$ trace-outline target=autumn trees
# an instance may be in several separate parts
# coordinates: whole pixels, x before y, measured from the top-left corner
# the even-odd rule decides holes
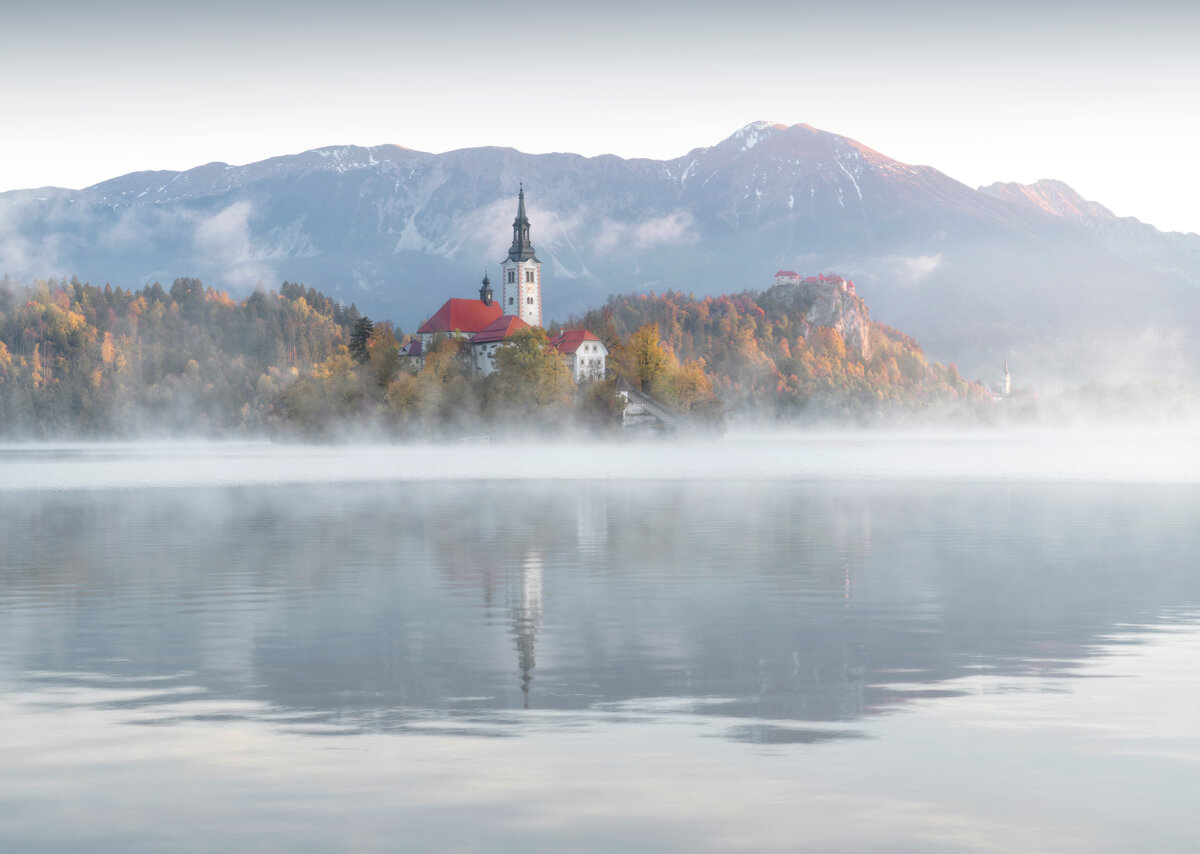
[[[763,306],[755,292],[700,298],[677,293],[611,297],[605,306],[571,322],[595,333],[607,344],[610,381],[577,390],[566,366],[539,329],[519,333],[495,353],[495,372],[483,379],[475,374],[470,343],[454,336],[435,339],[425,352],[423,368],[399,354],[406,339],[388,322],[376,323],[313,289],[285,281],[278,292],[258,291],[238,301],[191,278],[180,278],[166,288],[158,284],[135,290],[58,280],[0,286],[0,436],[119,436],[151,433],[217,436],[264,432],[327,438],[354,432],[374,436],[429,437],[513,429],[517,424],[554,432],[570,425],[606,430],[619,420],[621,404],[614,382],[626,382],[697,422],[719,423],[723,412],[793,419],[860,418],[980,398],[981,390],[950,367],[928,361],[916,342],[893,329],[872,323],[869,359],[831,327],[808,327],[801,307]]]
[[[563,359],[548,345],[546,332],[537,326],[521,330],[498,349],[494,357],[494,371],[484,380],[485,412],[494,421],[523,423],[531,420],[545,425],[562,425],[569,417],[576,390],[576,385]]]
[[[548,346],[546,332],[539,328],[523,329],[496,350],[493,372],[482,379],[474,374],[470,343],[462,338],[447,336],[435,341],[424,356],[424,366],[414,373],[401,372],[388,387],[384,399],[387,416],[394,429],[402,434],[432,437],[449,433],[494,432],[517,428],[533,431],[560,429],[573,424],[576,418],[576,386],[564,361]]]
[[[880,417],[898,410],[918,410],[953,401],[982,400],[982,390],[937,363],[927,361],[916,341],[888,327],[871,323],[872,350],[869,359],[849,345],[834,327],[807,327],[804,305],[764,307],[757,292],[699,298],[677,293],[612,296],[606,305],[572,321],[597,331],[609,346],[613,368],[630,383],[683,412],[697,414],[722,405],[735,415],[803,419],[858,419]]]
[[[185,277],[165,289],[159,283],[137,290],[52,279],[23,286],[10,282],[0,289],[0,434],[11,437],[174,435],[215,436],[262,432],[270,423],[281,392],[303,371],[345,342],[358,313],[307,289],[285,283],[287,295],[257,292],[241,302]]]

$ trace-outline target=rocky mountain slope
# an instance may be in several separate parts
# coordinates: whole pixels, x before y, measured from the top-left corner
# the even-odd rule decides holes
[[[1133,217],[1118,217],[1101,204],[1084,199],[1072,188],[1060,181],[1045,179],[1030,185],[1011,183],[996,183],[979,189],[982,193],[1019,205],[1049,213],[1082,226],[1095,234],[1103,245],[1117,257],[1150,271],[1170,273],[1200,287],[1200,235],[1161,231]]]
[[[472,294],[485,269],[495,270],[510,240],[517,182],[525,181],[534,244],[545,265],[546,317],[560,317],[600,304],[609,293],[644,290],[720,293],[767,286],[775,269],[783,266],[805,273],[833,270],[852,276],[878,319],[918,337],[931,355],[982,375],[1008,356],[1017,371],[1043,369],[1087,377],[1133,366],[1113,342],[1136,342],[1139,356],[1189,369],[1195,356],[1187,342],[1200,317],[1200,268],[1196,235],[1165,235],[1139,222],[1105,218],[1102,206],[1069,201],[1069,188],[974,190],[927,166],[906,165],[845,137],[811,128],[757,122],[712,146],[666,161],[558,154],[530,155],[504,148],[477,148],[434,154],[395,147],[331,147],[242,166],[211,164],[184,172],[137,172],[79,191],[51,189],[0,193],[0,272],[25,279],[56,274],[129,286],[190,274],[235,293],[297,279],[411,329],[450,295]]]

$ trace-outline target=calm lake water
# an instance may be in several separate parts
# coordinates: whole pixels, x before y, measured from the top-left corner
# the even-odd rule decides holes
[[[227,445],[0,446],[0,850],[25,852],[438,851],[1196,852],[1200,841],[1200,442],[1193,436],[799,435],[685,445],[327,448]]]

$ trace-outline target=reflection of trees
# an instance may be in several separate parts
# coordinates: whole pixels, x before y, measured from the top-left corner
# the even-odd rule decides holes
[[[953,687],[953,679],[972,672],[1066,674],[1121,625],[1153,620],[1165,605],[1200,601],[1200,580],[1188,564],[1198,547],[1194,491],[1132,488],[899,485],[562,484],[486,483],[165,490],[125,494],[0,495],[0,534],[10,558],[0,570],[9,607],[26,607],[8,645],[8,660],[32,670],[96,669],[129,674],[190,672],[209,691],[327,715],[385,721],[407,709],[584,708],[645,697],[713,698],[712,713],[784,721],[844,721]]]

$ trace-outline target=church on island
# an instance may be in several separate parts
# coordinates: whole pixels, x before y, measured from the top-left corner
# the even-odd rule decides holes
[[[507,256],[501,263],[501,299],[496,301],[489,277],[485,274],[477,298],[450,298],[417,330],[417,338],[401,350],[401,355],[412,357],[423,363],[423,358],[437,335],[464,338],[470,342],[473,369],[480,377],[494,372],[494,358],[498,349],[523,329],[542,326],[542,266],[532,246],[522,184],[519,192],[517,216],[513,223],[513,241]],[[560,330],[548,343],[563,359],[577,383],[605,379],[607,348],[595,334],[583,329]]]

